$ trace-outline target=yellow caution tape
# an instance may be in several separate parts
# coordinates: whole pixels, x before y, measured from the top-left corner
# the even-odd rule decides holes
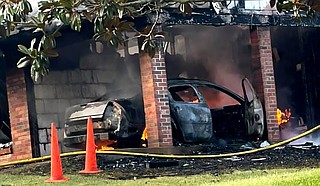
[[[272,149],[277,147],[282,146],[296,140],[308,135],[314,132],[319,129],[320,129],[320,124],[315,127],[298,135],[291,138],[278,143],[274,144],[261,148],[250,150],[232,153],[220,154],[215,154],[193,155],[166,155],[162,154],[146,153],[131,152],[123,151],[109,150],[111,151],[98,151],[95,153],[100,154],[118,155],[133,156],[154,157],[159,158],[163,158],[184,159],[195,159],[216,158],[223,158],[227,157],[245,155],[259,152]],[[2,163],[1,162],[0,167],[29,163],[41,161],[48,160],[52,157],[50,156],[43,156],[43,157],[21,160],[6,163]],[[74,152],[64,153],[59,156],[64,157],[82,155],[83,155],[87,152],[84,151],[78,151]]]

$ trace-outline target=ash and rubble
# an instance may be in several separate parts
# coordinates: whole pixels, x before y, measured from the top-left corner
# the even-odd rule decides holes
[[[284,168],[311,168],[320,166],[320,147],[308,141],[307,143],[298,145],[289,145],[275,148],[270,150],[239,156],[235,156],[224,158],[190,159],[170,159],[162,158],[140,157],[135,157],[111,155],[105,155],[97,154],[97,160],[98,168],[104,171],[98,176],[113,179],[127,179],[150,178],[165,176],[183,176],[199,174],[208,174],[219,175],[225,173],[231,173],[236,170],[242,170]],[[13,167],[0,168],[0,173],[4,173],[24,175],[37,175],[50,176],[50,161],[45,161],[31,164],[13,166]],[[84,169],[85,155],[78,155],[80,156],[66,157],[62,158],[63,168],[65,174],[78,174],[79,170]],[[240,147],[207,145],[200,150],[190,151],[190,154],[220,154],[241,151]]]

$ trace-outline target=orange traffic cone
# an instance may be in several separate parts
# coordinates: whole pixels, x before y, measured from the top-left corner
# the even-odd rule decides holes
[[[66,178],[63,176],[62,167],[59,149],[57,133],[56,128],[54,123],[52,123],[51,126],[51,177],[45,181],[48,182],[62,182],[68,180],[68,178]]]
[[[87,131],[86,148],[85,167],[86,168],[78,173],[87,174],[93,174],[102,172],[102,170],[98,170],[97,166],[96,157],[96,148],[94,138],[94,133],[93,128],[92,119],[93,118],[89,117],[87,123]]]

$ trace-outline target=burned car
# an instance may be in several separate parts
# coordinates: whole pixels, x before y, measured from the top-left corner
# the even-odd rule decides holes
[[[242,80],[243,97],[226,88],[217,84],[205,80],[189,79],[173,79],[168,81],[168,95],[170,108],[173,139],[174,143],[203,143],[210,142],[217,138],[240,138],[255,139],[263,137],[265,130],[265,123],[263,107],[252,86],[246,78]],[[129,98],[125,98],[109,99],[108,96],[104,96],[92,102],[73,106],[66,109],[66,116],[64,144],[67,146],[73,146],[85,142],[86,126],[87,117],[91,116],[93,120],[95,139],[99,141],[105,141],[112,140],[117,141],[117,147],[134,147],[139,146],[139,141],[145,128],[145,123],[142,94],[141,93]]]

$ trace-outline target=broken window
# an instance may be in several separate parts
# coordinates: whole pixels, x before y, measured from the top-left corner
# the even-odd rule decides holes
[[[205,101],[210,109],[219,108],[221,108],[225,106],[234,105],[240,105],[240,103],[229,95],[221,91],[211,87],[205,86],[199,86],[198,89]]]
[[[177,86],[169,88],[169,91],[174,101],[186,102],[193,103],[198,103],[199,101],[199,99],[194,89],[190,86]]]

